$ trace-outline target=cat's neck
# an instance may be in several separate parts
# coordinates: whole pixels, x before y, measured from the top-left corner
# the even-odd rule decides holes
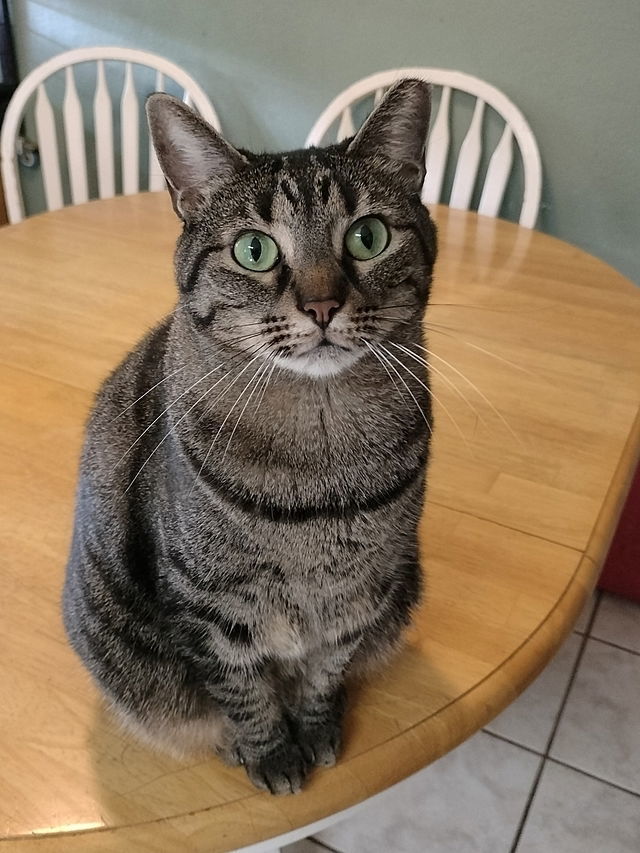
[[[286,366],[265,361],[261,354],[242,354],[217,348],[213,342],[196,333],[186,335],[183,327],[170,337],[164,369],[166,375],[176,372],[167,383],[167,392],[173,400],[183,395],[181,403],[170,411],[175,423],[192,407],[185,419],[176,425],[180,432],[189,431],[192,439],[207,445],[220,429],[218,444],[227,442],[230,430],[235,429],[234,447],[243,446],[247,452],[253,447],[258,456],[265,447],[294,456],[304,455],[312,450],[321,454],[364,453],[372,436],[377,435],[379,441],[394,444],[395,436],[418,427],[427,408],[426,391],[397,365],[396,370],[413,389],[407,395],[400,379],[393,381],[393,373],[371,354],[366,353],[353,367],[333,376],[314,378],[293,371]],[[407,343],[421,334],[418,327],[401,329],[402,340]],[[421,367],[408,361],[414,373],[425,380]]]

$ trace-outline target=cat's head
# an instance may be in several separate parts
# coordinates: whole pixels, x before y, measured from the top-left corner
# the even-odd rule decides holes
[[[185,224],[176,252],[176,273],[185,310],[202,342],[237,351],[239,357],[257,356],[313,378],[338,374],[371,352],[370,347],[407,327],[418,326],[427,301],[436,251],[435,228],[419,198],[424,176],[424,150],[430,110],[430,87],[420,80],[405,79],[394,85],[352,139],[326,148],[258,155],[236,149],[178,99],[156,93],[147,100],[147,111],[153,142],[172,195],[174,208]]]

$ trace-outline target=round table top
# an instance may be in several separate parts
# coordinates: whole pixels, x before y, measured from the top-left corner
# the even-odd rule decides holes
[[[0,229],[0,362],[2,397],[0,520],[1,539],[0,700],[0,806],[2,850],[91,851],[225,851],[281,834],[358,803],[428,764],[469,736],[514,699],[543,667],[569,630],[597,577],[640,446],[640,291],[612,268],[572,246],[506,222],[440,207],[433,210],[440,230],[440,252],[427,322],[437,422],[421,536],[427,592],[403,650],[391,665],[356,691],[347,717],[344,753],[335,768],[316,771],[300,796],[275,798],[254,790],[242,769],[225,767],[215,759],[183,763],[151,753],[119,732],[63,634],[59,599],[70,536],[77,465],[85,418],[98,384],[140,336],[174,305],[172,251],[179,228],[166,194],[142,194],[67,208]]]

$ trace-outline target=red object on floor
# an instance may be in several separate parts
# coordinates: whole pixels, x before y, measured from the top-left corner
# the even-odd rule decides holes
[[[599,588],[640,601],[640,465],[636,472],[615,534],[598,583]]]

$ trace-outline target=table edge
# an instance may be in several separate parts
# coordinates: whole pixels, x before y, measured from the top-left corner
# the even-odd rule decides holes
[[[309,809],[309,818],[301,825],[283,825],[279,835],[362,802],[432,763],[489,722],[523,691],[544,668],[571,630],[597,580],[599,567],[590,557],[576,553],[577,565],[562,594],[545,619],[511,655],[472,688],[422,721],[345,762],[339,762],[336,769],[355,777],[360,783],[359,792],[342,803],[339,809],[323,807],[324,797],[318,797],[317,808]],[[30,852],[46,850],[51,853],[90,853],[94,850],[122,850],[127,843],[139,842],[152,831],[162,844],[162,827],[172,827],[185,834],[184,853],[219,853],[264,841],[264,837],[247,831],[246,806],[256,798],[269,796],[256,792],[230,803],[225,803],[188,813],[154,819],[140,823],[75,832],[6,837],[0,841],[1,850]],[[217,809],[225,809],[225,828],[229,831],[234,809],[239,832],[228,835],[223,848],[215,844],[220,831],[214,820]],[[204,837],[200,832],[195,846],[187,841],[189,823],[199,824],[205,814],[211,814],[211,837]],[[370,763],[387,768],[385,778],[372,776],[366,771]],[[453,744],[450,739],[433,737],[437,732],[455,731],[460,735]],[[334,775],[333,788],[335,784],[335,769],[324,771],[327,777]]]

